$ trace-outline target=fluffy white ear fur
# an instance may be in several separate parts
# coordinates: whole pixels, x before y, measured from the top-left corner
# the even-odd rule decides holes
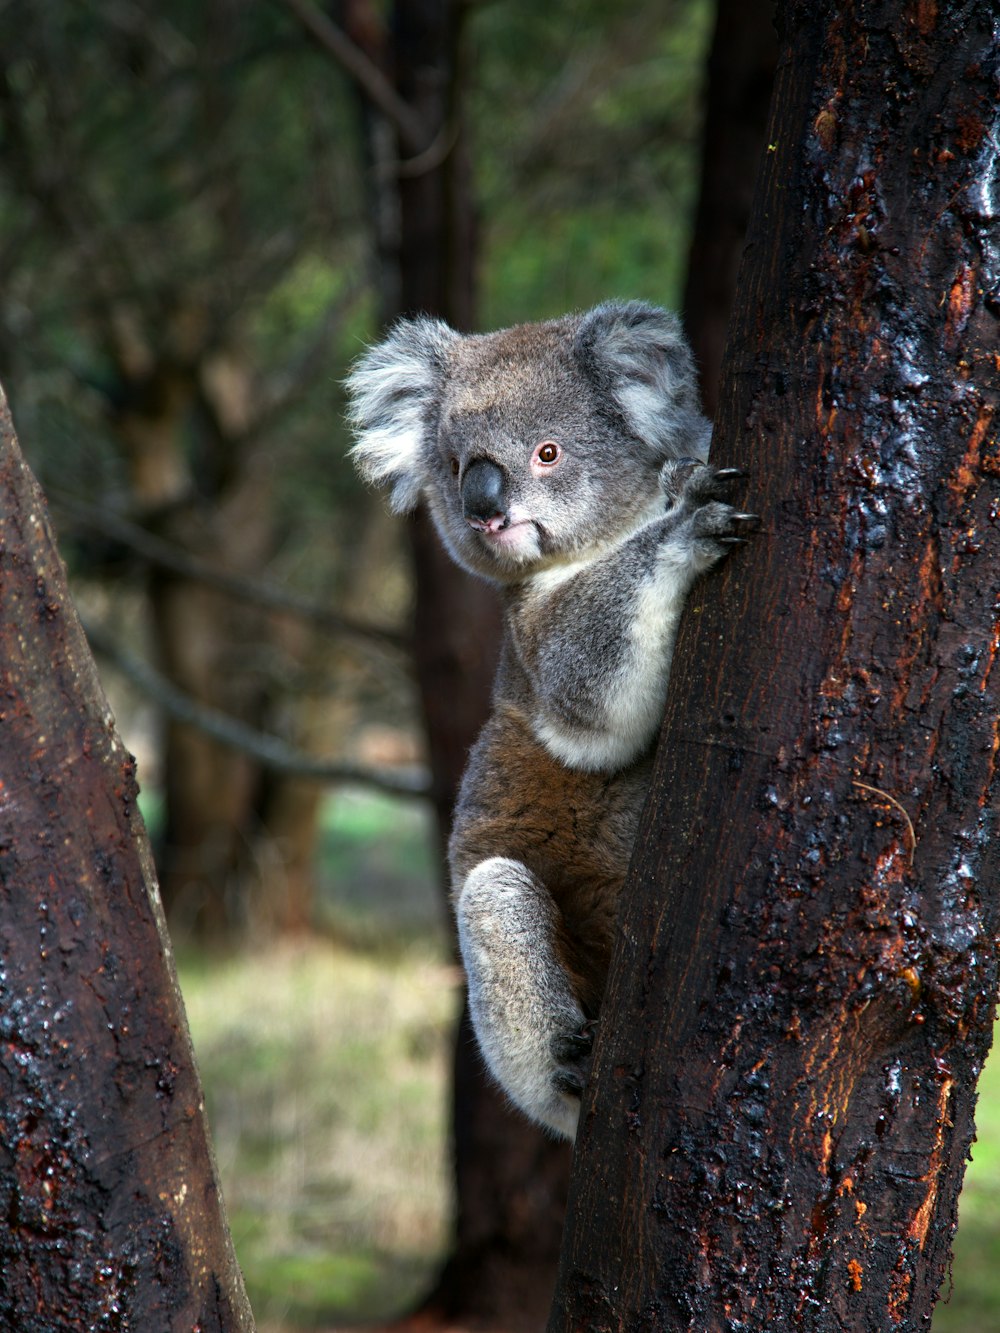
[[[390,506],[397,514],[413,509],[418,502],[425,475],[422,455],[427,412],[440,388],[448,347],[460,336],[442,321],[426,318],[398,322],[384,341],[370,348],[355,364],[346,381],[350,399],[348,416],[358,438],[351,452],[364,478],[373,484],[390,486]]]
[[[582,317],[576,336],[577,351],[602,386],[613,396],[635,436],[652,448],[658,457],[707,457],[711,427],[700,411],[694,363],[677,316],[641,301],[611,301],[598,306]]]

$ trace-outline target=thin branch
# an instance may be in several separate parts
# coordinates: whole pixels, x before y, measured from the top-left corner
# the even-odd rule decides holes
[[[111,510],[93,506],[57,489],[49,488],[47,493],[55,508],[81,527],[119,541],[148,563],[223,592],[230,596],[277,613],[304,619],[327,634],[353,637],[369,645],[396,652],[409,651],[409,637],[398,630],[361,621],[334,611],[307,598],[283,588],[222,570],[153,534]]]
[[[394,174],[402,178],[412,179],[436,170],[449,156],[457,143],[460,132],[460,125],[454,120],[443,125],[436,137],[423,152],[419,153],[396,164]]]
[[[889,803],[900,813],[905,821],[910,836],[909,861],[909,867],[913,868],[917,839],[912,821],[907,811],[897,798],[882,789],[857,780],[852,780],[852,785],[863,790],[879,796]]]
[[[148,664],[123,651],[102,626],[89,622],[84,624],[85,633],[94,652],[108,661],[116,670],[176,721],[190,725],[227,747],[251,756],[272,772],[329,784],[357,783],[397,796],[427,797],[430,793],[430,779],[422,766],[398,771],[369,768],[317,759],[273,736],[259,731],[211,707],[200,703],[174,685]]]
[[[395,127],[405,148],[414,153],[421,153],[427,148],[429,135],[425,126],[409,104],[399,95],[374,62],[333,23],[308,0],[284,0],[285,6],[292,12],[309,34],[327,54],[333,57],[356,83],[364,95]]]

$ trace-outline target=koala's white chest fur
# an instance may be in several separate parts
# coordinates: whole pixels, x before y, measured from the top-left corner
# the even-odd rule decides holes
[[[613,609],[624,582],[620,571],[638,558],[633,596],[629,597],[617,653],[604,655],[600,696],[581,726],[565,706],[566,689],[546,689],[544,678],[553,666],[536,653],[532,659],[538,685],[532,723],[536,736],[556,758],[573,769],[616,771],[631,762],[647,748],[661,720],[668,676],[669,662],[683,606],[694,572],[689,544],[663,541],[664,498],[658,491],[652,514],[625,538],[587,560],[577,560],[538,573],[529,580],[525,611],[510,616],[517,646],[519,619],[528,614],[533,622],[551,625],[570,618],[567,613],[575,603],[576,636],[582,644],[587,636],[586,623],[598,604]],[[650,545],[658,551],[654,558],[647,558]],[[591,660],[591,671],[599,666]]]
[[[725,493],[736,474],[715,472],[705,464],[710,429],[699,411],[690,354],[674,316],[634,301],[607,304],[583,315],[465,339],[436,320],[405,322],[361,359],[350,380],[359,467],[371,480],[391,486],[394,508],[406,509],[425,497],[446,547],[460,564],[501,584],[505,605],[505,646],[490,720],[473,751],[460,795],[450,849],[454,902],[474,1024],[488,1066],[516,1105],[558,1134],[573,1136],[606,976],[618,899],[646,786],[650,749],[660,720],[678,621],[691,583],[754,524],[727,503]]]

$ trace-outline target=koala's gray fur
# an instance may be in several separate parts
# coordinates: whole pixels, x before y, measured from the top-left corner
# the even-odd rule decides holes
[[[544,1126],[573,1138],[593,1032],[605,984],[617,903],[648,781],[651,748],[662,713],[670,657],[683,601],[694,579],[757,525],[726,502],[725,490],[738,473],[707,467],[710,427],[699,409],[692,360],[676,317],[640,302],[611,302],[579,316],[464,337],[437,320],[404,321],[359,360],[349,379],[358,466],[368,480],[391,487],[392,508],[404,512],[424,498],[449,552],[460,565],[501,585],[505,632],[490,718],[469,757],[450,843],[453,894],[474,1025],[489,1068],[515,1103]]]

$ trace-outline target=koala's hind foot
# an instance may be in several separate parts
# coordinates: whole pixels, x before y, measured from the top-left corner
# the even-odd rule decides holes
[[[744,479],[747,474],[738,468],[715,468],[709,464],[684,459],[666,463],[660,471],[660,485],[672,504],[667,516],[676,522],[676,540],[679,545],[688,545],[692,555],[698,557],[700,563],[710,564],[725,555],[732,546],[741,544],[761,526],[759,516],[741,511],[730,503],[728,498],[735,483]]]
[[[558,1033],[550,1040],[550,1049],[558,1067],[553,1079],[555,1087],[573,1097],[581,1098],[591,1068],[595,1024],[593,1020],[585,1023],[577,1033]]]
[[[467,975],[470,1013],[488,1068],[512,1101],[530,1117],[568,1139],[575,1136],[581,1096],[589,1064],[592,1033],[556,950],[558,913],[549,893],[521,861],[495,856],[477,864],[468,875],[457,900],[457,916],[460,946]]]

